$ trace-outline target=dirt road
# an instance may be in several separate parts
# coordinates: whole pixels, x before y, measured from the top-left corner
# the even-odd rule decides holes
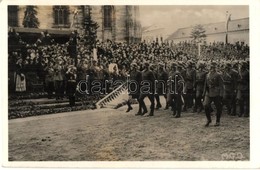
[[[136,105],[133,111],[125,114],[126,106],[116,110],[112,109],[91,110],[33,117],[19,119],[9,120],[9,160],[12,161],[144,161],[148,160],[157,161],[182,161],[205,160],[249,160],[249,118],[245,118],[233,117],[223,114],[220,127],[214,127],[213,124],[207,128],[203,126],[206,121],[204,113],[183,113],[180,119],[171,118],[171,112],[162,110],[156,111],[154,117],[142,117],[134,115],[137,109]],[[215,121],[215,117],[213,117],[213,122]]]

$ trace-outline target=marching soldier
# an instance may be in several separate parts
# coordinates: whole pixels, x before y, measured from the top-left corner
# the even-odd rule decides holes
[[[195,106],[194,107],[193,112],[197,112],[198,110],[198,113],[202,111],[203,107],[202,101],[203,97],[202,94],[203,96],[204,85],[207,73],[204,69],[205,66],[204,63],[200,62],[198,62],[198,69],[196,73],[196,81],[195,85],[196,91]],[[200,108],[199,109],[199,110],[196,109]]]
[[[233,106],[233,111],[232,115],[234,115],[234,112],[236,108],[236,105],[233,104],[235,98],[236,92],[236,86],[237,76],[237,72],[232,69],[231,68],[231,62],[230,64],[229,62],[225,64],[225,69],[222,76],[223,80],[223,90],[224,88],[223,95],[223,100],[226,106],[227,106],[228,114],[231,115],[231,112]]]
[[[220,74],[216,71],[216,67],[217,63],[213,61],[212,63],[211,61],[209,73],[207,74],[205,83],[204,88],[205,99],[204,102],[205,111],[207,119],[207,123],[205,125],[207,128],[211,122],[212,122],[210,112],[211,114],[211,104],[213,101],[217,109],[216,122],[215,126],[220,126],[220,119],[222,112],[221,96],[222,86],[222,80]]]
[[[158,82],[156,92],[155,96],[157,103],[156,109],[158,109],[162,107],[161,103],[160,102],[160,97],[158,96],[162,95],[166,98],[165,99],[167,98],[166,92],[166,88],[168,77],[168,75],[164,68],[164,63],[159,63],[158,75],[157,80]]]
[[[144,98],[147,97],[148,97],[151,103],[150,110],[151,108],[149,115],[146,116],[154,116],[154,104],[155,106],[154,99],[154,87],[155,77],[153,73],[150,69],[149,67],[149,63],[147,62],[145,63],[144,64],[144,69],[142,73],[142,80],[140,90],[139,103],[143,112],[142,110],[141,114],[136,114],[138,115],[142,115],[144,116],[147,112],[148,114],[147,108],[144,102]]]
[[[247,63],[243,61],[240,65],[238,81],[238,88],[237,97],[239,105],[240,111],[239,117],[241,117],[244,113],[244,117],[248,117],[249,115],[249,71],[247,69]]]
[[[139,72],[138,67],[136,63],[132,63],[130,67],[130,73],[128,82],[129,84],[128,83],[129,87],[128,85],[129,91],[129,95],[130,95],[132,99],[136,99],[138,100],[140,93],[140,84],[142,79],[142,75],[140,71]],[[126,112],[128,112],[133,109],[130,102],[130,98],[127,102],[128,108]],[[139,103],[139,109],[137,114],[136,115],[142,114],[141,113],[141,107]]]

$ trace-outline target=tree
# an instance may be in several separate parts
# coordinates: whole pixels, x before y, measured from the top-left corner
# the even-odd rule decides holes
[[[85,44],[90,46],[92,48],[95,46],[96,42],[97,34],[97,30],[99,26],[97,23],[92,20],[91,14],[91,10],[90,6],[86,6],[85,11],[86,9],[86,14],[84,18],[83,24],[83,28],[85,33],[84,39],[85,37]]]
[[[39,24],[38,18],[36,17],[37,13],[36,8],[38,7],[34,6],[26,6],[26,9],[24,13],[25,13],[23,21],[23,26],[27,28],[38,28]]]
[[[193,41],[197,43],[200,43],[205,41],[206,34],[205,33],[206,31],[202,25],[198,24],[199,25],[194,26],[191,32],[191,38],[193,38]]]

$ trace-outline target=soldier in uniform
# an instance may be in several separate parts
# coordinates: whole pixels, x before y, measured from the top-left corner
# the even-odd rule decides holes
[[[184,85],[184,80],[181,75],[180,70],[179,72],[178,66],[176,62],[173,62],[171,66],[172,68],[172,72],[168,75],[170,75],[169,80],[170,80],[168,86],[167,103],[172,107],[173,113],[173,117],[176,118],[180,118],[181,116],[181,111],[183,102],[182,101],[181,95]]]
[[[248,117],[249,115],[249,71],[247,69],[247,63],[243,61],[240,65],[238,81],[238,86],[237,99],[239,104],[240,112],[239,117],[240,117],[244,114],[245,117]]]
[[[193,112],[197,112],[198,110],[198,113],[202,111],[203,107],[202,101],[203,97],[203,93],[205,80],[206,79],[207,71],[205,71],[204,67],[205,67],[204,63],[200,62],[198,62],[198,70],[196,72],[196,81],[195,86],[196,92],[195,105],[193,109]],[[196,109],[200,108],[199,109],[199,110]]]
[[[216,67],[217,63],[213,61],[212,61],[210,65],[210,69],[208,74],[207,74],[205,83],[204,88],[204,92],[203,96],[205,94],[204,106],[207,119],[207,123],[205,124],[206,128],[212,122],[211,117],[211,104],[213,101],[217,109],[216,122],[215,126],[220,126],[220,119],[222,112],[222,106],[220,97],[223,86],[223,83],[220,74],[216,71]]]
[[[76,72],[77,68],[72,65],[71,64],[68,68],[68,69],[65,75],[67,79],[67,83],[66,94],[68,95],[69,101],[71,107],[74,106],[75,106],[75,101],[76,85],[77,85],[76,82],[77,77]]]
[[[223,101],[226,106],[227,106],[228,114],[231,115],[232,105],[233,107],[233,113],[236,108],[236,105],[234,105],[233,104],[235,98],[236,92],[236,86],[237,76],[237,72],[232,69],[231,68],[231,63],[227,62],[225,65],[225,71],[224,69],[222,77],[223,81]],[[235,114],[232,114],[233,115]]]
[[[149,67],[149,63],[147,62],[145,62],[144,65],[144,69],[142,72],[142,80],[140,88],[139,104],[140,104],[142,112],[139,114],[137,115],[141,115],[145,116],[144,115],[149,112],[148,111],[146,106],[144,102],[144,98],[147,97],[148,97],[151,103],[150,110],[151,108],[149,115],[146,116],[154,116],[154,104],[155,106],[154,99],[154,90],[155,77],[153,73],[150,69]]]
[[[160,102],[160,95],[162,95],[166,98],[165,99],[167,98],[166,92],[166,88],[168,77],[168,75],[164,68],[164,63],[159,63],[159,66],[157,75],[157,79],[158,83],[156,89],[157,87],[156,91],[155,98],[157,102],[156,108],[154,109],[158,109],[162,107],[161,103]]]
[[[130,66],[130,71],[128,83],[129,95],[131,96],[129,100],[127,102],[128,108],[126,112],[128,112],[133,109],[130,102],[131,98],[134,99],[138,99],[140,94],[140,84],[142,79],[142,75],[140,71],[139,72],[138,67],[136,63],[132,63]],[[137,114],[135,115],[141,114],[141,107],[139,103],[139,109]]]
[[[193,102],[195,89],[196,71],[193,69],[192,68],[193,64],[192,61],[189,60],[187,63],[187,67],[185,77],[184,76],[185,80],[185,90],[186,94],[184,96],[184,106],[183,111],[186,111],[187,109],[192,107],[193,106]]]

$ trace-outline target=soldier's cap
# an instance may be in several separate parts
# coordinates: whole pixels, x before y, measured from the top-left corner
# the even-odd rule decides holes
[[[247,67],[247,62],[245,61],[241,61],[239,64],[243,67]]]
[[[232,66],[230,62],[226,62],[225,65],[226,67],[231,68]]]
[[[185,67],[183,62],[182,61],[178,61],[178,63],[177,63],[179,68],[181,68]]]
[[[145,61],[147,62],[144,62],[145,67],[146,66],[149,66],[150,65],[149,62]]]
[[[173,61],[172,63],[171,61],[171,66],[173,67],[177,66],[177,63]]]
[[[161,62],[157,64],[161,67],[164,67],[164,63]]]
[[[70,68],[74,70],[78,69],[73,65],[69,65],[68,68],[69,69]]]
[[[136,67],[137,67],[137,64],[135,63],[131,63],[131,66]]]
[[[211,67],[217,67],[217,63],[214,61],[213,60],[210,64]]]
[[[187,64],[188,67],[193,65],[193,63],[190,59],[189,61],[188,59]]]
[[[198,61],[198,68],[204,68],[205,66],[205,64],[204,63],[200,61],[199,63]]]

